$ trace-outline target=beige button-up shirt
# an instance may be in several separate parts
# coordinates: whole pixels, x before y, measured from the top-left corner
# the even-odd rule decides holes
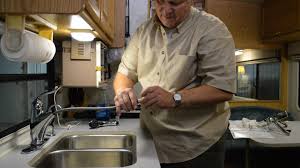
[[[159,86],[168,91],[173,92],[202,85],[209,85],[219,89],[233,93],[235,92],[235,61],[234,50],[235,48],[232,36],[224,24],[217,18],[203,11],[192,8],[191,13],[185,21],[169,34],[154,17],[141,25],[133,36],[123,55],[118,71],[136,82],[139,81],[144,89],[151,86]],[[224,133],[227,127],[230,113],[228,102],[218,104],[202,105],[194,107],[167,109],[152,108],[144,109],[143,107],[140,116],[142,121],[152,134],[156,147],[160,162],[163,163],[173,163],[186,161],[194,158],[204,152],[217,141]]]

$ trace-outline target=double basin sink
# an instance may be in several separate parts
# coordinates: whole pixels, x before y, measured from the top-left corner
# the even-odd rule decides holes
[[[136,154],[136,137],[134,134],[126,132],[74,132],[72,133],[68,133],[58,138],[53,142],[46,148],[44,149],[35,157],[29,162],[30,166],[40,168],[65,168],[88,167],[123,167],[133,165],[137,161]]]

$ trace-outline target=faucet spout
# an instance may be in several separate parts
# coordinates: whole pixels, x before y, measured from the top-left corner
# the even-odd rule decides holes
[[[38,145],[38,146],[43,144],[45,141],[45,134],[48,127],[54,120],[55,119],[55,115],[53,114],[51,114],[49,115],[34,128],[32,132],[35,132],[33,133],[37,136],[33,136],[32,142],[34,145]]]

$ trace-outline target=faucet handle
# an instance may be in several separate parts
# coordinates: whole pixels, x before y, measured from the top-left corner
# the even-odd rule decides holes
[[[43,109],[43,102],[38,98],[37,98],[33,101],[32,106],[33,104],[33,108],[36,112],[37,117],[38,116],[44,112]]]

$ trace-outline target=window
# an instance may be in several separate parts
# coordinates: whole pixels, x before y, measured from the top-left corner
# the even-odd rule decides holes
[[[237,91],[236,95],[239,96],[243,97],[256,99],[261,100],[279,100],[280,88],[280,62],[272,62],[270,63],[251,64],[241,65],[237,66]]]
[[[31,105],[33,99],[48,88],[47,64],[32,64],[7,61],[0,52],[0,108],[0,138],[1,138],[29,124]]]

